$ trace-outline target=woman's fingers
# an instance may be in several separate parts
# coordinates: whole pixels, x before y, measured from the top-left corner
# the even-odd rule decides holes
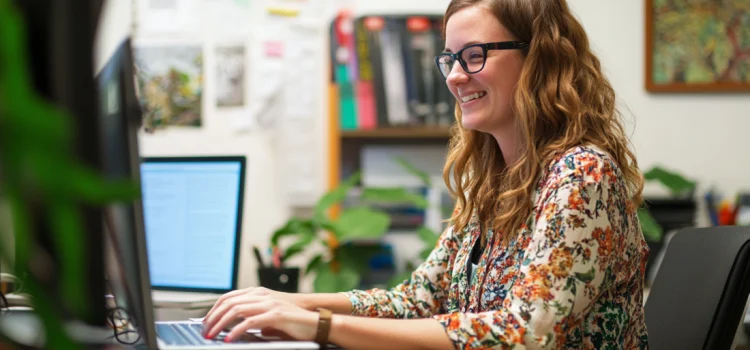
[[[226,293],[222,295],[208,312],[204,318],[204,323],[206,323],[206,321],[217,308],[219,306],[223,303],[228,299],[240,295],[247,293],[252,292],[251,288],[241,290],[237,290]]]
[[[266,312],[249,317],[234,327],[224,338],[226,342],[230,342],[242,336],[247,330],[252,328],[257,329],[271,328],[276,329],[276,325],[281,323],[284,321],[279,319],[281,314],[278,312],[270,311],[272,312]]]
[[[214,311],[211,315],[204,318],[204,329],[213,329],[215,326],[218,320],[224,318],[226,312],[238,305],[247,304],[252,304],[266,300],[266,297],[257,296],[249,294],[245,294],[243,295],[236,295],[223,301],[220,305],[217,305]]]
[[[207,324],[205,328],[209,331],[204,335],[208,338],[213,338],[223,330],[229,328],[237,328],[236,322],[242,321],[240,319],[251,317],[266,312],[272,307],[273,303],[267,299],[266,301],[260,302],[238,304],[233,306],[223,313],[220,319],[219,319],[212,325]],[[249,328],[245,328],[243,332],[247,330]]]

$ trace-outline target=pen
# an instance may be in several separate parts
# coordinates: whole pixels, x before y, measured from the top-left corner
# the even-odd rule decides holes
[[[281,268],[281,255],[280,251],[278,247],[273,247],[272,262],[273,266],[277,269]]]
[[[265,265],[262,258],[259,250],[257,246],[253,246],[253,251],[260,268],[265,268]]]

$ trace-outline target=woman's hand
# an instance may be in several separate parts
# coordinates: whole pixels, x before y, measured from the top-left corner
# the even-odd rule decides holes
[[[204,337],[211,339],[218,335],[222,330],[232,327],[231,331],[225,336],[225,341],[229,342],[240,337],[249,329],[261,329],[267,331],[281,332],[288,336],[297,340],[313,340],[317,329],[318,315],[314,312],[304,309],[296,299],[294,294],[272,291],[265,288],[250,288],[235,291],[222,295],[204,319]]]

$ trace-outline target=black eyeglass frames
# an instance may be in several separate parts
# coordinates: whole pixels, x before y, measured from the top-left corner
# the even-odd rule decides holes
[[[484,68],[487,56],[487,51],[492,50],[509,50],[524,49],[528,47],[528,43],[521,41],[506,41],[502,42],[497,42],[471,45],[464,48],[455,53],[447,52],[438,55],[435,59],[436,65],[445,80],[453,68],[455,62],[458,61],[466,73],[471,74],[477,73]]]

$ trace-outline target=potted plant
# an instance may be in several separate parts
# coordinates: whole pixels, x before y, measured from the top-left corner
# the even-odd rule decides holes
[[[391,203],[408,203],[423,210],[427,205],[427,199],[403,187],[362,187],[357,199],[357,205],[341,209],[336,215],[332,215],[332,209],[347,199],[360,182],[361,174],[357,171],[334,189],[325,194],[316,204],[311,218],[292,217],[280,228],[273,233],[270,244],[274,247],[280,247],[282,239],[293,238],[293,242],[282,249],[282,259],[285,261],[307,249],[310,245],[319,244],[326,248],[324,252],[313,257],[306,266],[304,274],[315,273],[314,292],[334,292],[352,290],[360,284],[360,276],[369,273],[369,259],[382,250],[379,245],[361,244],[365,242],[378,242],[391,226],[391,218],[385,211],[372,204]],[[424,181],[429,181],[429,175],[415,168],[403,159],[397,158],[397,162],[408,171]]]
[[[85,229],[81,219],[80,204],[103,205],[118,201],[131,201],[138,198],[139,186],[131,180],[113,184],[92,169],[79,162],[71,151],[74,126],[71,116],[47,101],[34,90],[27,63],[25,29],[20,11],[10,1],[0,0],[0,192],[10,205],[11,222],[15,248],[0,243],[0,258],[14,256],[14,270],[30,296],[33,309],[44,330],[46,345],[64,349],[85,348],[80,339],[73,339],[63,321],[83,320],[91,313],[92,300],[86,300],[83,252]],[[39,259],[44,257],[37,232],[42,223],[34,222],[35,214],[44,213],[49,237],[57,238],[48,243],[58,255],[55,261],[59,266],[40,264]],[[63,271],[56,278],[62,298],[51,296],[48,287],[52,270]],[[0,348],[28,348],[28,344],[16,344],[9,335],[0,331]]]
[[[649,198],[644,200],[644,205],[639,208],[637,213],[644,236],[650,249],[650,253],[646,268],[648,274],[654,267],[654,262],[657,258],[664,245],[665,233],[673,230],[695,225],[695,213],[696,205],[694,197],[696,183],[675,172],[666,169],[660,166],[655,166],[644,173],[644,177],[647,182],[657,182],[664,186],[671,195],[667,198]]]

